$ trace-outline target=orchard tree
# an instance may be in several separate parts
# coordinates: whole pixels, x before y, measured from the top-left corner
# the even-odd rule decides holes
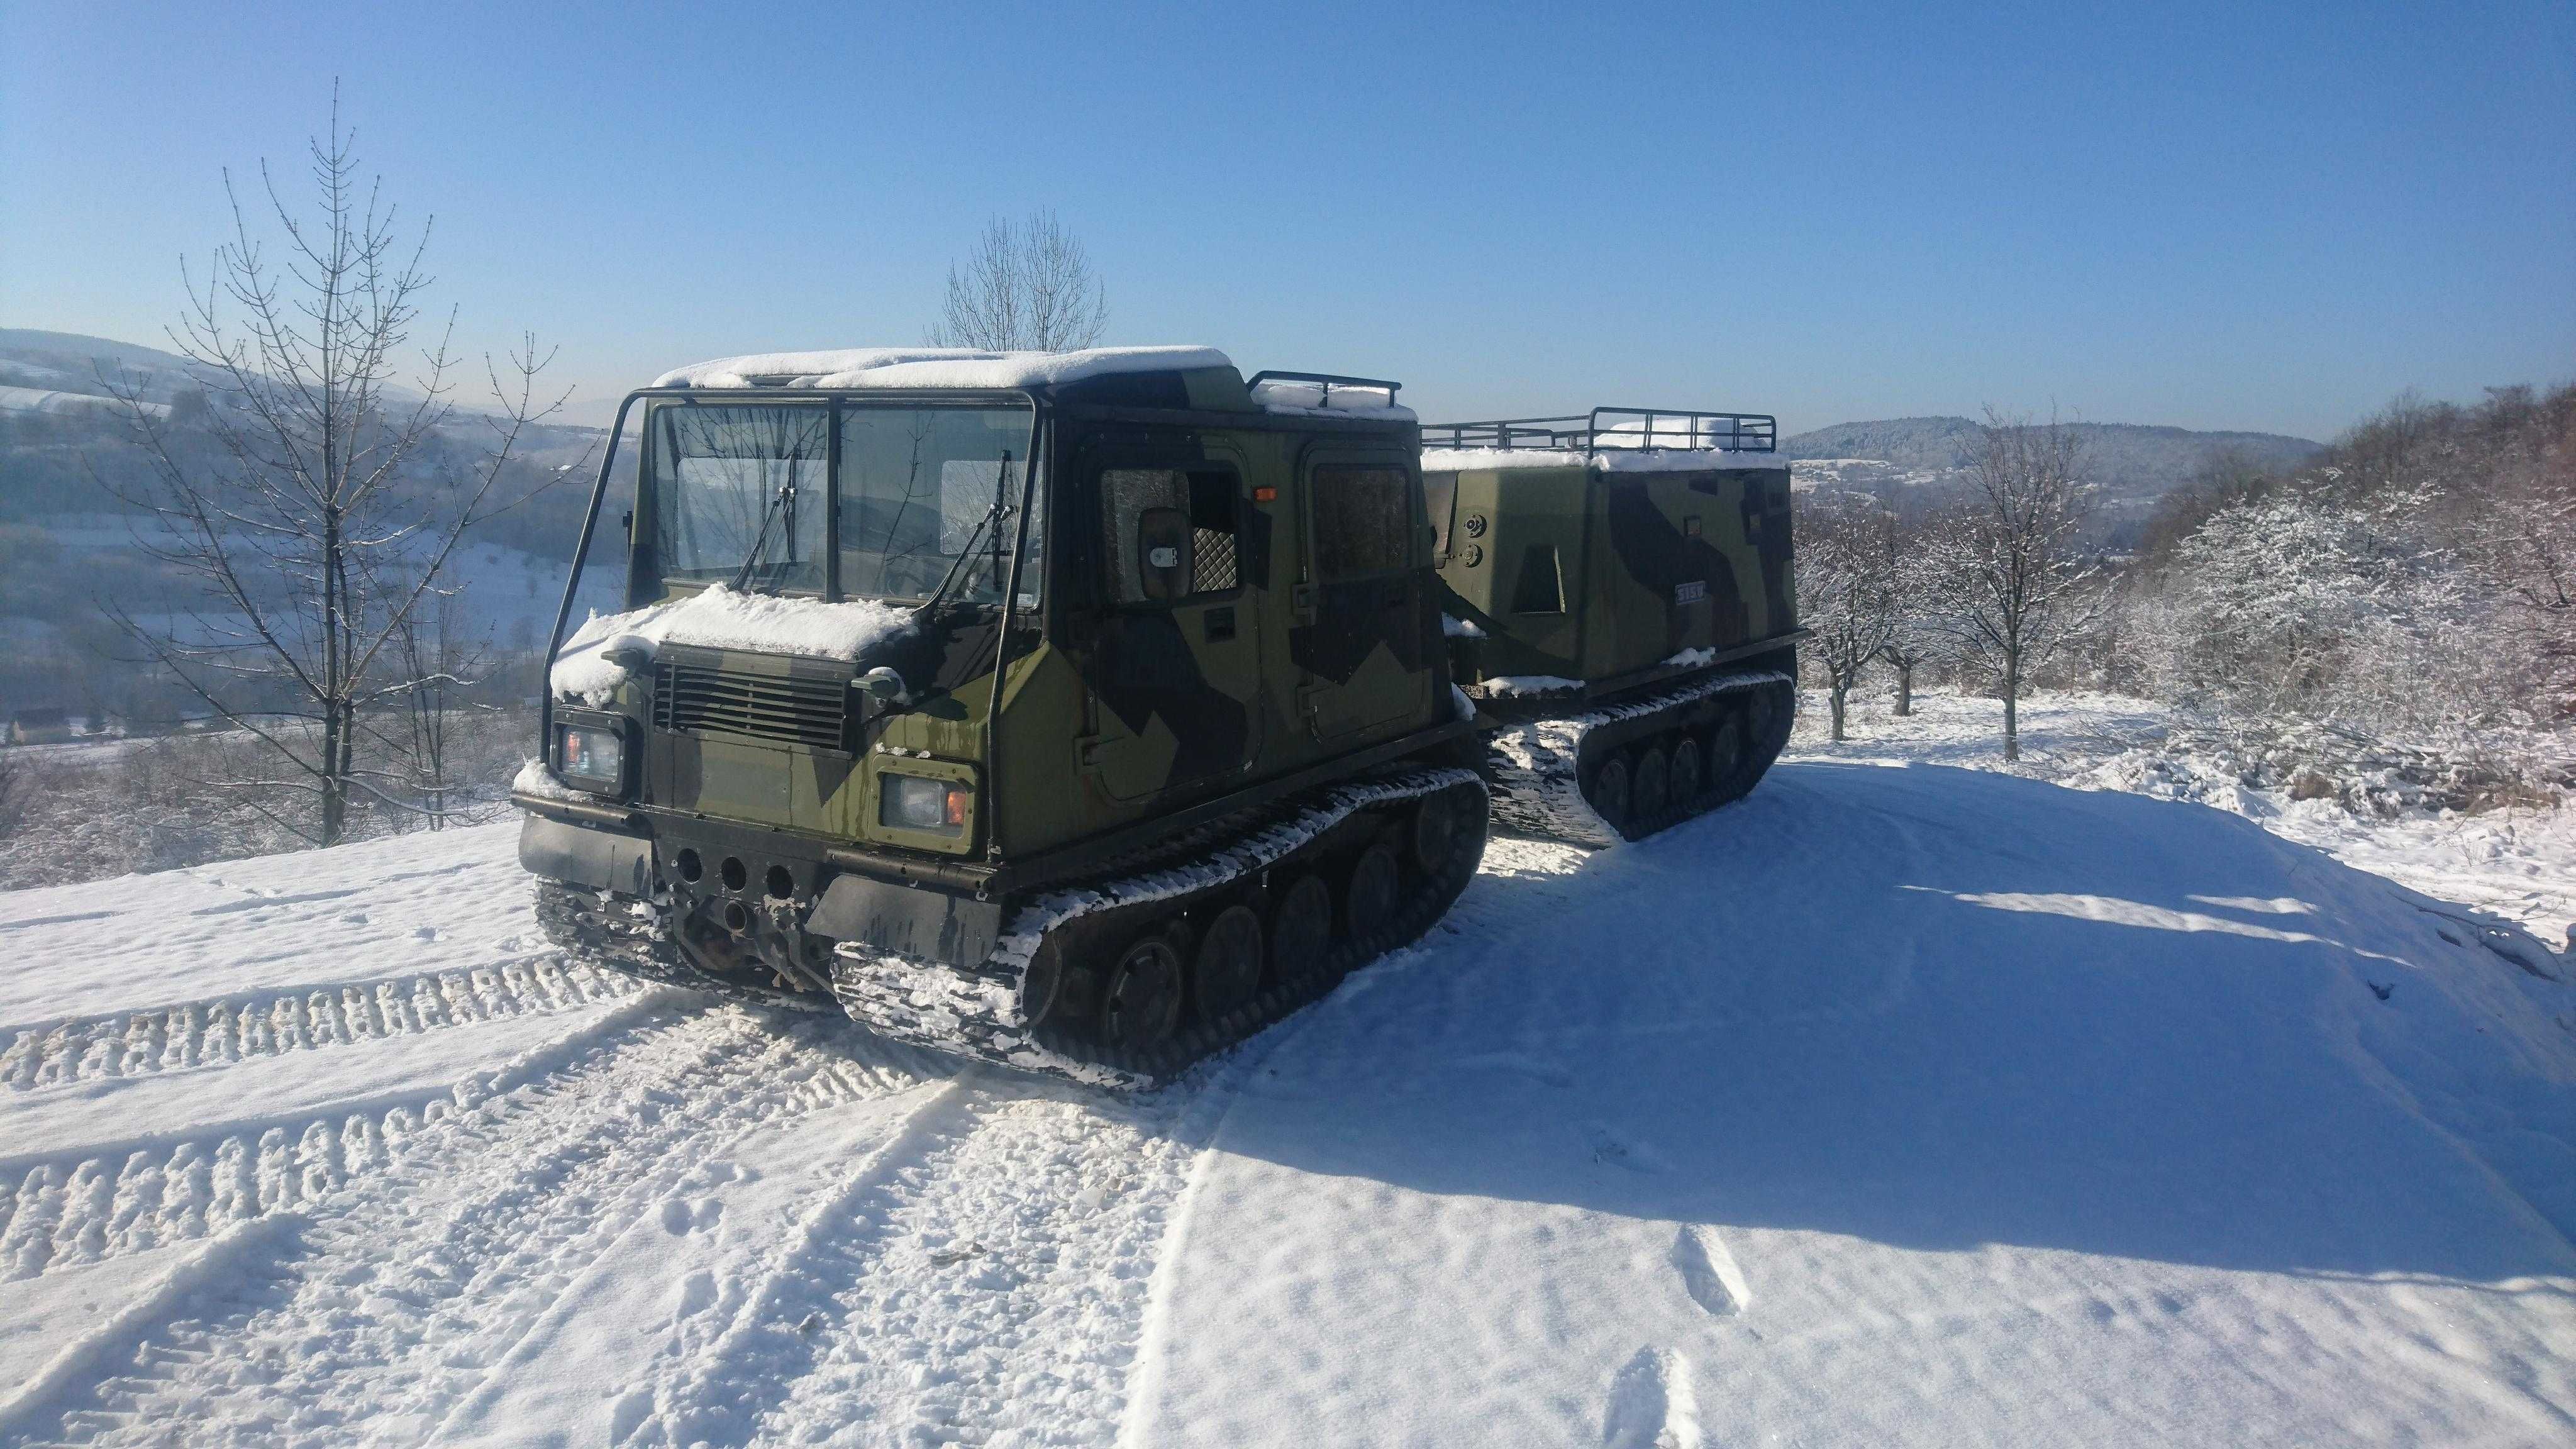
[[[549,358],[529,336],[504,365],[484,360],[493,403],[479,457],[458,458],[441,431],[463,422],[448,400],[459,361],[451,349],[452,311],[422,343],[428,225],[407,234],[376,179],[363,178],[334,99],[328,136],[310,142],[308,204],[292,206],[263,162],[261,207],[246,208],[226,172],[234,229],[202,278],[182,270],[190,304],[170,338],[205,383],[199,421],[216,446],[178,437],[175,420],[122,387],[126,413],[153,460],[150,481],[125,497],[146,515],[137,545],[203,590],[203,605],[168,615],[110,609],[124,631],[221,720],[260,742],[269,767],[205,783],[232,790],[275,823],[316,846],[340,842],[356,795],[404,807],[360,761],[364,715],[419,694],[423,661],[406,656],[419,610],[436,607],[464,534],[541,487],[504,488],[504,470],[527,428],[556,412],[566,395],[540,398],[537,381]]]
[[[2098,619],[2104,600],[2093,565],[2080,546],[2080,532],[2089,512],[2091,490],[2081,477],[2084,463],[2082,436],[2052,416],[2045,425],[2003,416],[1990,408],[1965,461],[1972,478],[1964,501],[1945,515],[1935,531],[1935,549],[1943,582],[1945,631],[1964,662],[2000,681],[2004,703],[2005,759],[2018,759],[2018,700],[2029,672]]]
[[[1805,654],[1825,677],[1833,741],[1845,740],[1848,698],[1863,668],[1892,641],[1896,619],[1895,570],[1895,518],[1875,500],[1846,493],[1822,492],[1809,494],[1796,521],[1798,613],[1801,624],[1812,632]]]

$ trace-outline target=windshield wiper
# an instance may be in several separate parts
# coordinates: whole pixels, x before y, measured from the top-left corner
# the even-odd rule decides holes
[[[938,586],[919,608],[926,616],[942,602],[959,577],[960,571],[975,554],[985,532],[997,519],[1011,510],[1008,489],[1008,472],[1012,459],[1008,450],[1004,450],[999,461],[994,502],[978,522]]]
[[[764,512],[759,529],[747,554],[731,585],[733,592],[743,591],[764,553],[772,524],[793,495],[795,486],[792,480],[781,486]]]

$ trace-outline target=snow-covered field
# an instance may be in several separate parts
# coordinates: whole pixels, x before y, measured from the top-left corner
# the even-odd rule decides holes
[[[1864,741],[1798,751],[1744,804],[1613,853],[1506,840],[1434,936],[1175,1088],[1133,1099],[948,1064],[822,1021],[784,1020],[564,967],[533,930],[508,825],[0,897],[0,1443],[1680,1444],[2565,1443],[2576,1431],[2576,998],[2562,959],[2460,904],[2470,900],[2546,926],[2571,888],[2564,822],[2333,828],[2256,799],[2221,810],[1985,770],[1977,702],[1939,699],[1919,722],[1863,718]],[[2097,773],[2156,723],[2111,700],[2068,700],[2035,711],[2032,772]]]
[[[2025,701],[2021,716],[2022,756],[2014,772],[2083,789],[2115,789],[2204,804],[2251,819],[2272,832],[2445,900],[2479,908],[2517,922],[2555,948],[2576,932],[2576,803],[2469,814],[2418,812],[2387,820],[2362,818],[2329,799],[2296,800],[2280,788],[2249,788],[2234,770],[2169,738],[2170,717],[2160,705],[2124,696],[2069,693]],[[1894,716],[1890,696],[1873,691],[1854,696],[1845,744],[1829,743],[1821,696],[1809,698],[1792,745],[1792,757],[1943,764],[2002,770],[2000,701],[1946,692],[1918,694],[1912,716]]]

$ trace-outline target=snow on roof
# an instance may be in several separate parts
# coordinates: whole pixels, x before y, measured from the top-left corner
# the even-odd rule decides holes
[[[616,638],[633,635],[653,644],[668,643],[854,661],[870,648],[913,627],[911,610],[871,601],[826,602],[818,599],[737,593],[719,582],[698,593],[624,613],[593,616],[560,647],[548,680],[557,696],[578,696],[600,708],[605,705],[626,671],[601,656],[603,647]]]
[[[1394,387],[1346,383],[1325,384],[1312,381],[1273,378],[1261,381],[1249,389],[1253,401],[1272,414],[1339,416],[1410,422],[1418,420],[1414,411],[1393,401]]]
[[[800,388],[907,388],[953,390],[1006,390],[1065,383],[1107,374],[1210,368],[1232,368],[1231,359],[1216,349],[1194,346],[1138,346],[1055,352],[927,348],[879,348],[757,354],[717,359],[666,372],[652,386],[727,389],[773,386]]]
[[[1674,449],[1644,450],[1614,447],[1587,454],[1584,450],[1533,448],[1497,449],[1425,449],[1420,462],[1424,471],[1485,471],[1530,468],[1579,468],[1587,465],[1604,472],[1700,472],[1731,469],[1777,469],[1789,467],[1789,460],[1777,453],[1707,449]]]

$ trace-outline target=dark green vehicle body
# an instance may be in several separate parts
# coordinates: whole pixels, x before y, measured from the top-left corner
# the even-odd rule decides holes
[[[1788,464],[1769,455],[1708,449],[1655,453],[1520,448],[1513,450],[1435,450],[1425,454],[1425,474],[1447,611],[1475,629],[1456,635],[1460,683],[1470,688],[1495,677],[1553,677],[1614,690],[1723,660],[1755,656],[1796,639]]]
[[[548,784],[523,779],[523,864],[548,881],[646,899],[665,892],[704,969],[825,996],[831,949],[845,942],[965,969],[986,957],[1015,902],[1143,858],[1194,827],[1394,760],[1472,758],[1471,724],[1454,705],[1414,422],[1391,407],[1331,410],[1265,406],[1231,365],[1202,352],[1185,367],[1139,367],[1001,388],[835,386],[832,378],[757,375],[635,393],[644,453],[625,545],[626,607],[641,610],[740,583],[820,605],[876,597],[912,613],[911,623],[845,658],[755,640],[756,648],[661,640],[603,689],[548,692]],[[565,728],[607,728],[625,741],[614,780],[565,774]],[[767,510],[719,528],[691,511],[710,501]],[[942,804],[929,816],[895,807],[897,788]],[[585,553],[598,568],[614,542],[585,533]]]
[[[1602,408],[1584,416],[1430,426],[1423,461],[1454,676],[1500,728],[1488,742],[1495,820],[1504,827],[1599,845],[1649,834],[1749,792],[1784,746],[1794,717],[1796,621],[1788,464],[1773,451],[1777,425],[1769,416]]]

